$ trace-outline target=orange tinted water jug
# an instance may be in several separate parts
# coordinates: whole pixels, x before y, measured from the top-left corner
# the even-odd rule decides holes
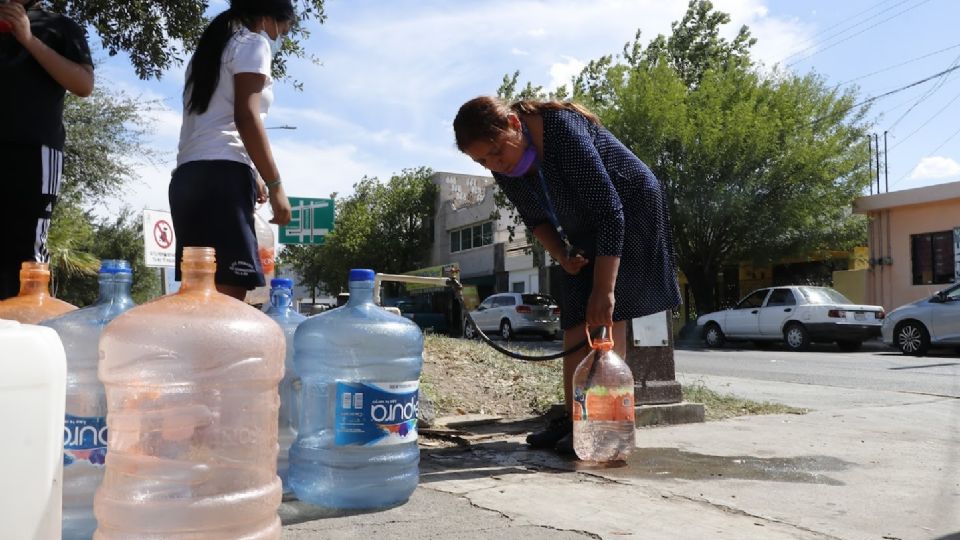
[[[99,524],[94,539],[166,539],[243,540],[279,539],[282,528],[277,513],[282,497],[281,482],[276,473],[278,442],[278,385],[283,375],[285,340],[281,328],[266,315],[215,290],[215,254],[212,248],[186,247],[182,259],[182,284],[179,292],[129,310],[109,324],[101,335],[99,377],[106,387],[108,444],[104,479],[95,497],[94,512]]]
[[[50,271],[47,263],[41,263],[28,261],[22,263],[20,273],[20,290],[19,295],[0,302],[0,319],[14,320],[27,324],[34,324],[76,309],[76,306],[55,298],[49,295]]]
[[[613,350],[612,329],[606,328],[606,334],[592,341],[588,330],[587,337],[591,350],[578,366],[573,377],[573,439],[575,452],[582,461],[603,462],[624,460],[635,445],[634,432],[634,379],[628,366]]]

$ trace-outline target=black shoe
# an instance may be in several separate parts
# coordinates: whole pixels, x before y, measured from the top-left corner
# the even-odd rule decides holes
[[[569,416],[565,415],[560,417],[552,419],[544,430],[532,433],[526,437],[526,442],[532,448],[552,448],[562,439],[572,433],[572,421]]]
[[[554,448],[557,453],[563,455],[574,455],[575,453],[573,442],[573,436],[571,432],[559,440],[556,444]]]

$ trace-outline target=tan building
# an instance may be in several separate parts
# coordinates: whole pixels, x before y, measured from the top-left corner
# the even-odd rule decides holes
[[[960,181],[944,184],[861,197],[854,202],[854,212],[867,215],[870,221],[868,231],[869,256],[865,284],[866,303],[880,305],[889,311],[904,304],[927,297],[960,279]]]

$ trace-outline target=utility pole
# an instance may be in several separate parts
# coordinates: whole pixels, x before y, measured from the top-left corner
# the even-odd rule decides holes
[[[880,167],[879,144],[879,135],[875,133],[874,136],[875,140],[876,158],[876,170],[877,192],[878,194],[881,193],[880,180]]]
[[[868,153],[869,185],[869,191],[870,195],[873,195],[873,155],[872,138],[868,133]]]
[[[887,146],[887,135],[888,131],[884,130],[884,174],[885,188],[885,192],[889,192],[888,164],[887,155],[888,157]]]

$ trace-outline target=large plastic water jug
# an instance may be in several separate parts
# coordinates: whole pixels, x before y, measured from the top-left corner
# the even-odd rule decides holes
[[[214,289],[215,255],[213,248],[186,247],[181,262],[182,283],[179,292],[134,308],[114,319],[101,335],[99,376],[106,389],[109,436],[105,475],[94,500],[98,539],[279,539],[281,530],[277,511],[283,494],[276,472],[277,442],[278,384],[283,374],[284,338],[281,329],[263,313]]]
[[[404,503],[416,488],[418,481],[417,415],[419,378],[422,366],[423,336],[417,325],[402,317],[389,313],[373,303],[374,272],[370,270],[351,270],[349,277],[350,298],[345,306],[312,317],[302,323],[295,333],[295,364],[302,381],[302,398],[298,437],[290,451],[290,483],[299,500],[329,508],[379,508]]]
[[[612,329],[608,328],[606,335],[592,341],[588,330],[587,340],[591,350],[578,366],[573,374],[573,440],[575,453],[581,460],[595,462],[624,461],[635,445],[634,379],[628,366],[613,350]]]
[[[76,306],[55,298],[49,295],[50,273],[48,263],[41,263],[29,261],[22,263],[20,273],[20,291],[18,295],[0,302],[0,319],[14,320],[28,324],[34,324],[76,309]]]
[[[99,297],[94,304],[45,321],[43,325],[54,329],[59,336],[67,353],[66,405],[63,430],[63,539],[68,540],[90,540],[96,527],[93,511],[94,494],[102,479],[107,447],[106,400],[102,383],[98,380],[99,340],[101,332],[110,321],[135,305],[130,293],[132,278],[131,263],[121,260],[102,260],[99,275]]]
[[[5,490],[0,512],[3,538],[30,540],[47,540],[60,538],[64,395],[66,375],[65,355],[60,340],[52,329],[0,320],[0,424],[6,429],[7,437],[0,451],[0,472]]]
[[[254,212],[255,228],[256,239],[258,244],[258,255],[264,276],[265,285],[249,291],[245,299],[246,303],[263,305],[269,303],[270,284],[275,274],[275,262],[276,250],[274,234],[268,221],[261,216],[258,212]]]
[[[288,455],[290,447],[297,435],[298,418],[300,407],[300,378],[293,363],[294,351],[293,337],[297,328],[306,318],[293,308],[293,280],[286,278],[276,278],[271,281],[270,305],[265,313],[280,325],[284,332],[286,343],[285,367],[284,376],[279,386],[280,406],[278,427],[279,445],[277,471],[283,483],[285,492],[289,491],[288,474]]]

